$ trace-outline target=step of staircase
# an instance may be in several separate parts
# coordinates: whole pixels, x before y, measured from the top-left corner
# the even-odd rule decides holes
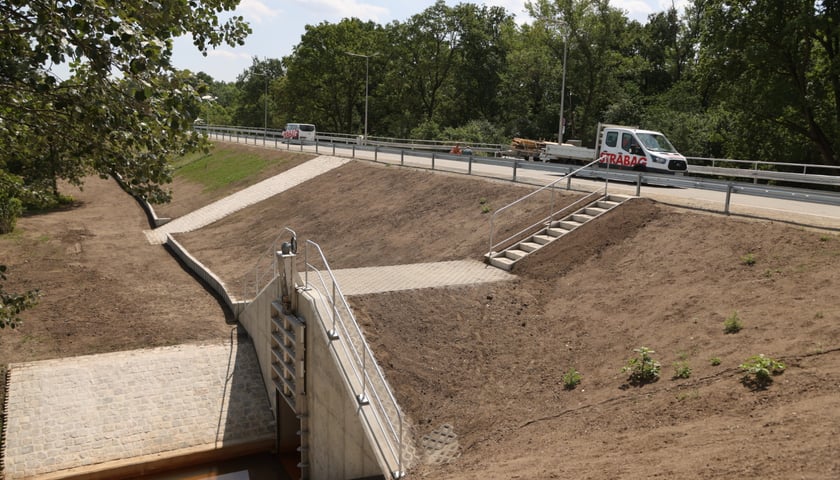
[[[546,224],[543,229],[522,239],[501,252],[491,252],[485,256],[485,261],[491,265],[509,272],[517,262],[532,253],[546,246],[609,211],[621,205],[632,197],[621,195],[608,195],[592,202],[565,217]]]

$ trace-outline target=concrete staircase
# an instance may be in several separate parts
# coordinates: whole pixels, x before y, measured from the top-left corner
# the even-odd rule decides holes
[[[611,194],[594,201],[561,219],[548,222],[538,231],[499,252],[492,252],[484,256],[486,263],[507,271],[512,270],[514,264],[521,259],[553,242],[574,230],[617,207],[633,197]]]

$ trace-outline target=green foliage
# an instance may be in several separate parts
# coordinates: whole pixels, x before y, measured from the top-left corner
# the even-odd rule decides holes
[[[7,327],[14,328],[20,325],[21,321],[19,316],[23,311],[36,305],[40,294],[39,290],[32,290],[22,293],[11,293],[4,290],[2,283],[0,283],[0,330]],[[7,266],[0,264],[0,282],[6,281]]]
[[[202,147],[202,138],[191,130],[207,87],[189,72],[177,71],[171,64],[173,40],[189,33],[200,52],[224,44],[239,45],[250,30],[239,15],[220,22],[217,15],[236,8],[237,0],[204,0],[199,8],[187,0],[174,0],[163,3],[129,0],[114,2],[79,0],[68,2],[4,2],[0,6],[0,63],[3,72],[0,76],[0,151],[4,152],[0,170],[19,176],[30,193],[57,196],[57,180],[62,179],[79,186],[88,174],[119,175],[130,192],[157,203],[168,200],[169,194],[161,186],[171,180],[167,159]],[[51,71],[52,64],[68,64],[71,75],[63,80]]]
[[[0,170],[0,234],[5,234],[13,231],[18,217],[22,214],[23,210],[22,203],[19,198],[22,187],[20,178],[6,173]]]
[[[728,334],[732,334],[737,333],[743,328],[743,326],[737,311],[734,311],[731,315],[724,320],[724,332]]]
[[[747,266],[751,266],[755,265],[756,261],[755,255],[752,253],[747,253],[741,257],[741,262],[742,264]]]
[[[438,123],[432,120],[426,120],[411,130],[410,137],[414,139],[424,139],[433,140],[442,138],[442,131]]]
[[[657,381],[659,378],[661,366],[659,362],[655,361],[651,356],[655,351],[646,347],[640,347],[634,350],[638,355],[630,358],[622,369],[622,372],[629,372],[628,382],[632,385],[641,385]]]
[[[745,384],[752,387],[763,388],[773,382],[773,376],[783,373],[786,367],[783,362],[768,357],[763,354],[759,354],[748,358],[746,361],[739,366],[745,373],[743,380]]]
[[[680,360],[682,361],[675,362],[673,366],[674,368],[674,379],[686,379],[691,376],[692,370],[688,362],[684,360]]]
[[[721,364],[721,360],[720,357],[714,357],[710,358],[710,365],[714,366],[718,366]]]
[[[582,374],[572,367],[567,372],[563,374],[562,379],[563,385],[566,390],[572,390],[576,388],[580,383],[582,379]]]
[[[459,142],[464,145],[484,143],[489,144],[500,144],[507,143],[509,140],[503,131],[502,131],[489,122],[484,120],[472,120],[459,127],[451,127],[445,128],[437,139],[456,142]]]

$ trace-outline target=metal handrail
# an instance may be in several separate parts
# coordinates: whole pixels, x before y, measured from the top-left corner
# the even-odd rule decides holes
[[[382,432],[386,433],[386,446],[376,441],[377,446],[382,454],[383,460],[387,463],[389,458],[388,453],[397,459],[397,466],[388,465],[394,477],[399,477],[404,470],[403,459],[404,420],[402,412],[382,371],[364,337],[363,333],[332,272],[320,246],[312,240],[306,240],[304,253],[305,259],[304,283],[307,288],[314,288],[320,293],[322,304],[332,313],[329,326],[321,319],[322,325],[331,341],[331,348],[342,348],[347,358],[352,360],[349,371],[342,365],[341,370],[348,385],[355,390],[353,379],[362,387],[360,392],[353,391],[360,404],[376,405],[377,414],[370,418],[361,410],[367,423],[376,422]],[[316,250],[328,278],[309,260],[309,250],[310,246]],[[321,288],[309,281],[309,270],[316,276]],[[396,418],[396,426],[389,413],[389,409]],[[341,315],[342,310],[347,315]],[[390,452],[385,452],[386,447]]]
[[[495,219],[501,213],[517,205],[547,189],[551,189],[552,195],[550,210],[551,213],[548,218],[526,228],[522,233],[547,220],[552,219],[555,214],[554,209],[554,195],[556,184],[560,182],[571,178],[581,171],[586,169],[599,162],[601,159],[596,159],[584,166],[570,172],[553,181],[498,209],[492,214],[489,221],[490,225],[489,244],[489,249],[488,254],[494,253],[494,248],[510,240],[510,238],[496,244],[493,243],[495,232]],[[606,185],[605,190],[604,194],[606,194]]]
[[[511,235],[507,238],[498,242],[490,248],[488,255],[495,253],[496,248],[509,243],[513,243],[513,239],[524,238],[528,233],[539,230],[547,224],[552,222],[554,218],[561,217],[563,213],[576,208],[581,204],[589,203],[593,197],[597,197],[601,198],[605,196],[605,193],[599,189],[590,193],[583,197],[557,211],[554,211],[549,215],[516,233]]]
[[[276,255],[278,243],[284,234],[280,234],[273,240],[267,255],[260,255],[255,265],[241,280],[240,291],[241,289],[243,297],[240,299],[244,301],[250,298],[254,298],[259,295],[261,288],[268,284],[277,276],[279,271],[278,262]],[[254,278],[254,285],[253,296],[250,297],[248,279]],[[292,234],[293,238],[297,236],[293,230],[284,226],[284,230]],[[268,263],[267,268],[260,274],[261,265]],[[265,258],[270,258],[269,262],[265,262]]]

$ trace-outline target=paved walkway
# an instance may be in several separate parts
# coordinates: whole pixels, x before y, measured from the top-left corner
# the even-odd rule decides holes
[[[335,270],[334,276],[344,295],[347,296],[426,288],[464,285],[511,280],[514,276],[497,268],[488,266],[478,261],[464,260],[466,261],[455,261],[401,265],[380,267],[370,267]]]
[[[144,231],[150,244],[163,244],[166,240],[166,234],[189,232],[203,227],[221,219],[233,213],[278,194],[351,161],[350,159],[327,156],[320,156],[280,174],[253,185],[183,216],[179,217],[156,229]]]
[[[160,459],[253,442],[273,442],[274,420],[252,343],[248,340],[235,340],[223,344],[187,345],[15,364],[10,365],[6,412],[5,479],[12,480],[51,474],[54,479],[71,472],[98,471],[117,465],[124,459],[141,462],[145,459]]]

